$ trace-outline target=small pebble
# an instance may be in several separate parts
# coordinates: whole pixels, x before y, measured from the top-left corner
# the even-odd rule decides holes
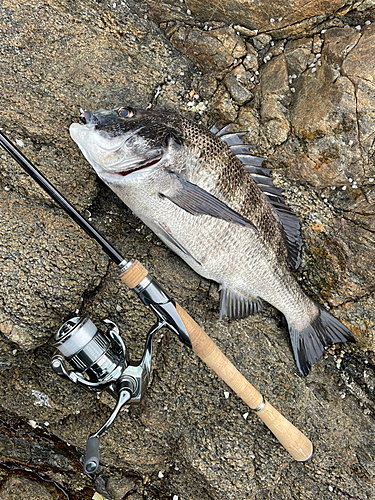
[[[246,413],[242,415],[245,420],[247,420],[248,416],[249,416],[249,412],[246,412]]]
[[[163,472],[161,471],[159,471],[158,476],[159,478],[163,478],[164,476]]]

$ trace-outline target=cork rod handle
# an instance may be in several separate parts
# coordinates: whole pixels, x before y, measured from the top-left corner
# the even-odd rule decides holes
[[[186,312],[183,308],[176,304],[176,309],[189,334],[193,351],[242,399],[251,409],[255,410],[258,416],[265,424],[294,459],[298,461],[305,461],[312,457],[313,445],[300,431],[267,402],[264,401],[263,397],[232,364],[203,330]],[[136,260],[120,277],[131,289],[137,286],[147,275],[147,270]]]

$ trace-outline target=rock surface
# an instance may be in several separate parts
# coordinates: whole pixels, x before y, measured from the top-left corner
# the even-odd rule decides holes
[[[99,499],[247,500],[328,499],[375,499],[374,443],[375,278],[373,273],[375,205],[375,28],[373,2],[304,2],[282,3],[222,1],[211,11],[204,2],[191,0],[107,2],[56,0],[15,3],[4,0],[0,6],[0,82],[2,93],[0,128],[127,258],[137,257],[177,301],[182,304],[247,378],[290,420],[314,442],[315,455],[308,463],[295,463],[260,421],[222,382],[168,331],[156,339],[151,384],[141,405],[121,412],[110,431],[101,440],[101,469],[93,478],[82,474],[79,460],[89,433],[99,429],[115,404],[107,393],[97,397],[55,376],[50,367],[53,334],[69,316],[89,313],[97,324],[107,317],[117,323],[133,360],[139,357],[153,317],[118,280],[116,270],[104,255],[1,149],[0,153],[1,294],[0,313],[0,497]],[[305,243],[303,261],[298,276],[304,290],[331,309],[357,336],[357,346],[341,345],[327,351],[305,380],[296,373],[285,325],[279,313],[269,306],[255,317],[231,322],[218,320],[219,296],[215,285],[197,276],[178,259],[98,180],[69,137],[68,126],[78,119],[80,107],[98,109],[122,104],[176,110],[205,124],[232,121],[265,156],[288,202],[300,218]]]

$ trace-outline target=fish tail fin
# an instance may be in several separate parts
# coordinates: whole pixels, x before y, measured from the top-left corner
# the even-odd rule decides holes
[[[301,374],[305,377],[310,371],[311,365],[315,363],[321,356],[325,348],[337,343],[350,342],[356,343],[355,338],[348,328],[347,328],[338,320],[319,305],[319,314],[305,329],[299,330],[289,325],[289,330],[293,352],[297,367]]]

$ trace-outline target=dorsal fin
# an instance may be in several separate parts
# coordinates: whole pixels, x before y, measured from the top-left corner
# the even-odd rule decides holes
[[[273,208],[283,228],[288,252],[288,261],[292,268],[297,269],[301,262],[301,251],[303,243],[301,233],[299,220],[289,207],[285,204],[285,200],[280,189],[273,185],[273,180],[270,176],[271,169],[263,168],[261,166],[265,158],[253,156],[248,149],[254,147],[243,143],[242,138],[247,132],[237,133],[230,133],[231,124],[228,125],[219,130],[215,125],[209,130],[227,144],[234,154],[239,159],[263,193],[270,204]]]

